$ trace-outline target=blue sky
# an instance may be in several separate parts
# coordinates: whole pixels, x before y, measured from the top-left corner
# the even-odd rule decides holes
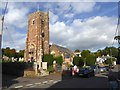
[[[61,3],[55,2],[50,3],[46,2],[42,3],[43,2],[9,2],[8,5],[7,11],[5,17],[5,23],[3,35],[2,47],[9,47],[18,49],[16,50],[25,49],[26,38],[28,27],[28,22],[27,22],[29,14],[34,12],[38,10],[45,11],[45,12],[49,10],[49,16],[50,20],[49,24],[50,30],[50,43],[54,43],[68,48],[72,50],[78,49],[82,50],[84,49],[88,49],[94,51],[103,48],[107,46],[111,46],[116,29],[118,14],[118,9],[117,2],[59,2]],[[1,10],[5,7],[5,3],[2,3],[2,6],[0,6],[0,10]],[[117,41],[113,41],[115,42],[114,46],[118,45],[117,44]]]

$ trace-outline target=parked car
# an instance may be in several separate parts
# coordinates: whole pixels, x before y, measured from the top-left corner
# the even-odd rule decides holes
[[[108,67],[110,66],[105,66],[105,67],[108,72],[110,68]]]
[[[95,75],[97,73],[99,73],[99,69],[98,65],[94,65],[90,66],[94,71]]]
[[[114,69],[114,66],[113,65],[109,65],[110,70],[111,69]]]
[[[102,72],[106,72],[107,70],[107,69],[104,65],[103,67],[99,67],[99,71]]]
[[[78,75],[81,76],[90,78],[88,77],[91,77],[95,75],[94,71],[95,70],[90,67],[86,67],[88,68],[80,68],[79,71]]]

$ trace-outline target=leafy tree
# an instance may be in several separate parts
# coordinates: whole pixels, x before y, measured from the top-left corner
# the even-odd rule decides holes
[[[75,52],[80,52],[80,50],[78,49],[76,49]]]
[[[62,65],[63,61],[63,60],[62,56],[58,56],[54,58],[56,60],[57,64]]]
[[[84,66],[84,59],[81,57],[80,56],[79,65],[80,67]]]
[[[117,58],[118,56],[118,48],[112,47],[107,47],[103,50],[102,51],[102,55],[106,55],[109,54],[109,55]]]
[[[45,54],[43,57],[43,62],[47,62],[49,67],[51,64],[52,66],[54,59],[53,55],[49,54]]]
[[[90,54],[86,57],[86,65],[88,66],[95,65],[96,60],[96,56],[92,53]]]
[[[84,65],[84,61],[82,57],[74,57],[73,60],[73,64],[81,67]]]
[[[26,50],[20,50],[18,54],[19,54],[20,57],[24,57],[24,51]]]
[[[105,64],[112,64],[112,62],[111,58],[107,58],[107,60],[105,60]]]
[[[79,64],[80,57],[74,57],[73,60],[73,64],[78,66]]]
[[[17,53],[15,49],[11,49],[8,47],[5,48],[3,48],[2,51],[2,55],[4,55],[10,58],[13,57],[17,58],[22,57],[24,57],[24,51],[26,50],[21,50],[18,52]]]
[[[99,50],[98,51],[94,53],[96,57],[101,57],[102,56],[102,52],[103,51]]]
[[[81,56],[84,58],[86,58],[90,53],[90,51],[88,50],[84,50],[81,52]]]

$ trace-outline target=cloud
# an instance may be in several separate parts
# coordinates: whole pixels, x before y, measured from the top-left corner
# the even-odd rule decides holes
[[[8,6],[8,11],[5,16],[5,22],[8,26],[12,26],[20,28],[23,28],[27,26],[27,14],[29,11],[27,8],[23,7],[20,5],[18,5],[22,3],[9,3]]]
[[[72,13],[68,13],[70,14],[65,14],[64,17],[69,18],[73,18],[74,16],[74,14]]]
[[[68,15],[70,15],[71,18],[72,16],[73,18],[74,14],[81,14],[81,13],[93,11],[95,8],[94,8],[96,4],[95,2],[61,2],[57,3],[49,3],[45,4],[44,8],[45,8],[49,9],[48,8],[53,12],[55,12],[59,15],[61,15],[66,14],[63,16],[68,17],[70,17]]]
[[[54,14],[54,13],[50,11],[49,14],[49,19],[51,24],[53,24],[58,20],[58,16]]]
[[[7,11],[5,16],[4,25],[3,35],[1,36],[3,36],[2,41],[2,47],[7,47],[16,48],[17,50],[24,49],[25,47],[26,38],[26,34],[25,31],[26,33],[27,22],[28,24],[27,19],[27,15],[29,11],[29,9],[25,7],[24,8],[22,3],[8,3],[8,6]],[[6,28],[7,26],[7,30]]]
[[[21,33],[17,31],[16,30],[16,29],[12,27],[8,27],[6,30],[5,28],[3,34],[2,47],[9,47],[14,48],[18,50],[25,49],[26,35],[25,33]]]
[[[78,13],[89,12],[93,10],[96,3],[94,2],[81,2],[79,3],[75,2],[71,4],[72,8],[72,11],[73,9],[74,13]]]
[[[115,30],[116,30],[116,24],[117,18],[113,17],[109,17],[105,16],[101,17],[102,16],[98,16],[94,17],[82,20],[83,19],[74,19],[74,21],[69,26],[62,22],[57,22],[53,25],[50,25],[50,30],[51,42],[57,43],[68,47],[73,50],[76,49],[87,49],[96,50],[96,49],[111,45]]]

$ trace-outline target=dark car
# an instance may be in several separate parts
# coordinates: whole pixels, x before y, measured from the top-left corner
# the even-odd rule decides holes
[[[97,65],[92,65],[94,66],[90,66],[94,71],[95,74],[99,73],[99,66]]]
[[[79,70],[79,74],[77,75],[81,76],[86,77],[91,77],[95,75],[94,73],[94,69],[90,68],[92,67],[87,67],[85,68],[80,68]]]
[[[111,69],[114,69],[114,66],[113,65],[109,65],[110,70]]]

